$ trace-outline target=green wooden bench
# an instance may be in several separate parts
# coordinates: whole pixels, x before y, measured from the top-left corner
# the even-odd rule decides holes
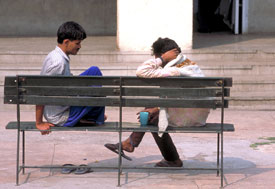
[[[140,127],[138,123],[132,123],[122,122],[124,107],[170,107],[193,108],[205,108],[220,109],[221,113],[221,121],[218,123],[208,123],[203,127],[168,127],[166,132],[177,133],[217,133],[217,168],[200,168],[203,170],[216,170],[217,174],[221,176],[221,187],[223,187],[223,132],[234,132],[234,125],[230,124],[224,123],[224,108],[228,107],[228,98],[230,94],[230,88],[232,85],[232,78],[215,77],[193,78],[180,77],[166,78],[155,78],[149,79],[125,76],[126,77],[110,76],[99,77],[79,76],[46,76],[20,75],[18,76],[6,76],[4,88],[4,104],[17,104],[17,121],[7,123],[6,129],[13,129],[17,130],[16,184],[18,185],[20,172],[25,172],[25,168],[60,168],[63,166],[30,166],[26,165],[25,154],[25,131],[38,131],[35,126],[35,122],[24,122],[20,121],[20,105],[58,105],[81,106],[95,106],[118,107],[119,114],[117,122],[107,122],[103,125],[90,127],[88,126],[66,127],[52,127],[50,131],[87,131],[118,132],[120,147],[119,145],[118,166],[111,167],[118,170],[118,186],[120,186],[120,176],[123,169],[128,169],[131,167],[123,167],[121,156],[121,144],[122,132],[142,131],[149,132],[158,132],[158,128],[153,126]],[[22,150],[19,149],[22,144]]]

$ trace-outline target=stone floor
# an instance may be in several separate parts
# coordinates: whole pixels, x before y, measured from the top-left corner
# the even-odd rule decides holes
[[[259,111],[228,109],[226,113],[225,121],[235,125],[236,132],[225,134],[224,164],[225,168],[225,188],[263,189],[275,188],[275,145],[272,137],[275,137],[275,116],[274,111]],[[117,165],[117,156],[104,148],[103,144],[110,142],[118,142],[118,133],[80,132],[52,133],[48,136],[41,136],[38,132],[27,133],[27,163],[32,165],[37,164],[42,165],[63,164],[67,163],[97,165]],[[4,129],[7,122],[16,120],[16,115],[12,108],[7,111],[0,111],[0,188],[78,188],[116,188],[117,182],[117,171],[102,170],[83,175],[63,175],[57,170],[28,169],[25,175],[20,175],[20,186],[15,186],[16,131],[8,131]],[[200,54],[223,53],[231,52],[236,53],[255,54],[261,58],[262,54],[268,56],[269,63],[274,64],[275,44],[275,34],[261,35],[235,35],[223,32],[208,34],[194,34],[194,49],[184,51],[188,53]],[[185,188],[190,189],[195,188],[206,189],[219,188],[220,180],[214,171],[182,171],[154,172],[130,170],[124,171],[121,180],[122,188]],[[216,141],[215,135],[195,134],[173,134],[172,137],[176,145],[185,167],[214,166],[216,154],[214,145]],[[22,57],[31,54],[44,56],[55,47],[56,41],[55,37],[45,38],[0,38],[0,44],[1,66],[3,74],[9,71],[4,59]],[[123,159],[123,165],[135,165],[152,166],[162,158],[150,134],[146,134],[143,141],[133,154],[129,154],[133,159],[133,163]],[[88,37],[83,43],[80,54],[84,55],[91,53],[99,54],[103,52],[110,52],[111,54],[122,53],[117,51],[116,44],[116,37],[108,37]],[[34,120],[34,111],[23,111],[21,116],[22,120]],[[137,109],[128,111],[124,118],[131,121],[136,120]],[[113,109],[106,109],[110,120],[117,120],[118,113]],[[220,112],[212,112],[209,118],[209,122],[219,121]],[[35,71],[39,72],[42,58],[34,56],[35,61],[40,60]],[[17,57],[6,57],[16,53]],[[151,52],[144,52],[144,55],[149,56]],[[123,138],[127,137],[129,133],[124,133]],[[3,83],[3,79],[1,79],[0,87]],[[20,62],[20,58],[14,62]]]
[[[235,133],[226,133],[224,137],[224,169],[225,177],[224,182],[225,188],[247,188],[251,189],[274,188],[275,184],[275,146],[271,137],[275,137],[275,126],[274,122],[275,116],[274,112],[266,111],[245,111],[227,110],[225,113],[225,121],[234,124],[236,129]],[[81,164],[88,164],[94,166],[116,166],[118,161],[117,155],[107,150],[103,145],[108,142],[114,143],[118,141],[118,134],[114,133],[86,132],[56,132],[46,136],[41,136],[39,132],[28,132],[26,140],[26,163],[30,165],[61,165],[66,163]],[[83,175],[75,175],[72,173],[68,175],[61,174],[60,170],[56,169],[52,170],[30,169],[26,169],[26,174],[20,176],[20,187],[15,186],[16,131],[5,130],[6,123],[11,120],[16,120],[16,116],[15,112],[0,112],[1,119],[0,122],[0,188],[97,188],[116,188],[117,182],[117,171],[113,170],[94,170],[94,172]],[[121,188],[185,188],[190,189],[195,188],[205,189],[219,188],[220,182],[220,177],[217,177],[215,171],[156,171],[124,170],[121,176]],[[185,167],[215,167],[216,151],[215,145],[216,139],[214,134],[171,134]],[[133,159],[132,163],[123,159],[123,165],[128,166],[140,166],[151,167],[162,158],[153,140],[152,136],[148,133],[143,140],[139,148],[137,148],[133,154],[128,153]],[[129,109],[124,117],[125,121],[135,121],[137,109]],[[208,120],[210,122],[216,122],[220,121],[220,111],[212,111]],[[117,120],[118,114],[115,109],[107,109],[108,119],[111,121]],[[22,120],[34,120],[34,112],[28,112],[24,111],[21,116]],[[124,133],[123,138],[127,137],[129,133]]]

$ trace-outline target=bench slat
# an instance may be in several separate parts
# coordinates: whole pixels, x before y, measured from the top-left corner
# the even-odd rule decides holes
[[[62,97],[64,96],[34,96],[23,95],[20,99],[20,104],[41,105],[50,105],[71,106],[118,106],[119,104],[119,98],[111,97],[85,97],[71,96],[73,97],[68,96]],[[11,104],[16,104],[17,102],[17,97],[15,96],[5,96],[4,101],[4,103]]]
[[[27,95],[33,95],[54,96],[118,96],[119,94],[119,88],[117,87],[80,87],[82,86],[77,87],[69,86],[70,87],[64,86],[41,86],[28,86],[24,87],[19,87],[20,94]],[[9,86],[5,87],[5,95],[16,95],[17,91],[16,87],[7,87]]]
[[[221,82],[219,81],[224,80],[224,86],[227,87],[231,87],[232,85],[232,78],[213,77],[179,77],[159,78],[147,78],[127,77],[123,77],[123,85],[128,85],[133,86],[137,85],[138,86],[159,86],[180,87],[192,87],[190,88],[199,87],[215,87],[220,86]],[[184,82],[182,79],[184,78]]]
[[[144,99],[135,98],[129,99],[131,98],[127,99],[123,99],[123,101],[122,105],[125,107],[144,107],[146,104],[146,107],[166,107],[185,108],[213,108],[211,109],[219,108],[223,105],[222,104],[220,100],[210,99],[168,99],[164,98],[156,99],[148,99],[144,98]],[[228,100],[224,100],[224,108],[228,108]]]
[[[194,86],[201,87],[216,87],[221,85],[220,81],[224,80],[224,87],[232,87],[232,78],[216,77],[184,77],[184,82],[182,79],[183,77],[158,78],[141,78],[129,76],[118,77],[116,76],[106,76],[102,77],[98,76],[54,76],[56,77],[48,76],[44,76],[36,75],[28,76],[21,75],[19,76],[21,86],[64,86],[80,86],[103,85],[119,85],[121,79],[122,85],[139,86],[159,86],[182,87],[196,87]],[[16,77],[6,76],[5,83],[6,86],[16,86]]]
[[[21,94],[33,95],[56,96],[117,96],[121,93],[119,87],[93,87],[73,86],[75,87],[69,86],[26,86],[24,87],[20,87]],[[182,88],[181,89],[177,88],[164,88],[134,87],[123,87],[122,92],[122,96],[165,96],[170,98],[177,97],[175,98],[186,97],[217,97],[221,96],[222,92],[221,88],[194,88],[190,89]],[[17,88],[14,86],[6,86],[4,92],[5,95],[17,95]],[[225,87],[224,92],[224,96],[227,97],[230,95],[230,89]]]
[[[164,96],[169,98],[173,98],[192,97],[217,97],[221,96],[222,90],[219,88],[209,88],[205,89],[201,88],[194,88],[190,89],[182,88],[181,89],[177,88],[145,88],[139,87],[141,88],[123,88],[122,96],[160,96],[158,97]],[[230,96],[230,89],[225,87],[224,92],[224,96],[226,97]]]
[[[103,76],[105,77],[97,76],[51,76],[31,75],[20,75],[19,78],[21,86],[73,86],[81,86],[102,85],[119,85],[120,81],[120,77],[114,76]],[[6,76],[5,79],[5,85],[10,86],[16,86],[16,81],[15,83],[16,77],[12,76]]]
[[[23,95],[20,100],[20,104],[44,105],[53,105],[76,106],[119,106],[120,101],[118,97],[86,97],[70,96],[72,97],[67,96],[63,97],[64,96],[33,96]],[[220,108],[222,105],[221,100],[213,99],[178,99],[158,98],[154,99],[144,97],[146,98],[122,98],[122,107],[144,107],[146,104],[146,107],[159,107],[161,104],[161,107],[198,108]],[[17,96],[5,96],[4,103],[9,104],[17,104]],[[229,100],[225,99],[224,104],[224,108],[228,108],[228,101]]]
[[[103,131],[110,132],[119,131],[119,126],[118,122],[107,122],[103,125],[97,126],[86,126],[64,127],[51,127],[52,132],[53,131]],[[219,132],[221,127],[221,123],[208,123],[204,126],[200,127],[168,127],[167,131],[172,132],[206,132],[204,133],[211,132]],[[122,130],[123,132],[142,131],[148,131],[157,132],[159,127],[153,126],[140,127],[139,123],[133,123],[123,122],[122,125],[123,129]],[[38,131],[35,126],[35,122],[21,122],[20,125],[20,129],[26,131]],[[233,124],[229,124],[225,123],[224,126],[224,132],[232,132],[235,130]],[[6,127],[6,129],[17,129],[17,122],[9,122]]]

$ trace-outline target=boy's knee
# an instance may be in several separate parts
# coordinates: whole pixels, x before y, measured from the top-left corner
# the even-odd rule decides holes
[[[100,75],[101,77],[102,73],[100,69],[98,68],[100,67],[95,66],[91,66],[88,70],[89,70],[89,74],[90,73],[93,75]]]
[[[92,66],[88,69],[90,70],[97,71],[102,71],[98,68],[100,67],[94,66]]]

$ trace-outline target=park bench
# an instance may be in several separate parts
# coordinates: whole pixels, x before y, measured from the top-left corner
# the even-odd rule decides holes
[[[50,168],[49,166],[30,166],[26,165],[25,154],[25,131],[38,131],[35,126],[35,122],[24,122],[20,121],[20,105],[58,105],[81,106],[97,106],[118,107],[118,120],[115,122],[107,122],[103,125],[97,126],[58,127],[52,127],[50,131],[81,131],[114,132],[118,133],[119,148],[118,163],[114,168],[118,170],[118,186],[120,186],[120,176],[123,169],[129,169],[129,167],[122,167],[121,146],[122,133],[135,131],[158,132],[158,128],[150,125],[143,127],[136,123],[130,123],[122,122],[124,107],[168,107],[191,108],[204,108],[219,109],[221,117],[220,123],[208,123],[202,127],[168,127],[166,132],[177,133],[212,133],[217,134],[217,164],[215,168],[200,168],[203,170],[215,170],[221,177],[221,187],[223,187],[223,181],[224,177],[223,168],[223,132],[234,132],[234,125],[224,123],[224,108],[228,107],[230,88],[232,85],[232,78],[216,77],[182,77],[160,78],[142,78],[127,76],[107,76],[101,77],[79,76],[47,76],[20,75],[16,76],[6,76],[4,90],[4,104],[16,104],[17,108],[17,121],[8,123],[5,129],[16,129],[17,133],[16,184],[19,185],[19,178],[21,170],[24,174],[26,168]],[[52,168],[60,168],[63,166],[54,166]],[[184,167],[174,169],[185,169]],[[22,150],[19,149],[22,144]]]

